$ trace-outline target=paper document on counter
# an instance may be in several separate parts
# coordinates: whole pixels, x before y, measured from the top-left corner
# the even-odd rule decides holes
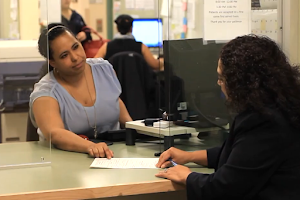
[[[145,168],[154,169],[158,167],[154,166],[158,163],[159,158],[114,158],[110,159],[104,158],[95,158],[93,162],[90,166],[90,168],[102,168],[121,169],[147,169]]]

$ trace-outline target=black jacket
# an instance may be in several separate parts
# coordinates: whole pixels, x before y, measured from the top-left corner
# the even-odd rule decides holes
[[[122,52],[116,54],[109,59],[109,61],[113,66],[118,78],[122,88],[122,93],[120,97],[124,103],[129,113],[133,120],[141,120],[147,118],[149,114],[150,103],[154,97],[155,86],[154,79],[154,74],[150,67],[147,64],[142,55],[135,52]]]
[[[68,19],[67,19],[62,15],[61,19],[63,24],[71,30],[75,36],[80,32],[83,31],[86,33],[86,40],[82,41],[82,43],[86,42],[87,41],[92,40],[91,33],[90,35],[90,30],[88,29],[83,30],[83,29],[86,25],[83,19],[79,13],[78,13],[74,10],[72,10],[72,14],[69,21]]]
[[[269,115],[263,115],[251,112],[245,112],[237,116],[231,128],[230,134],[221,148],[215,148],[207,150],[208,167],[215,168],[216,172],[211,175],[192,172],[187,179],[187,192],[188,200],[216,200],[220,199],[241,200],[300,200],[300,131],[293,129],[289,123],[277,109],[270,109]]]

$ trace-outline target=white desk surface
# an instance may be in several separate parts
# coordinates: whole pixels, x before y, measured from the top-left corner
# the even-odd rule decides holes
[[[148,126],[145,126],[144,122],[143,124],[143,120],[136,120],[138,121],[126,122],[126,128],[135,129],[139,133],[154,136],[158,137],[171,136],[182,134],[192,133],[201,132],[214,131],[219,130],[221,129],[217,127],[211,128],[204,128],[198,129],[190,127],[181,126],[177,126],[175,125],[168,128],[156,128]]]

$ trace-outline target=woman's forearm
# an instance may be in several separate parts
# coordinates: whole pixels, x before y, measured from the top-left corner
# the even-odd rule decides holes
[[[88,140],[86,140],[75,134],[67,130],[63,129],[57,129],[56,131],[55,129],[51,135],[51,143],[55,145],[58,148],[64,150],[77,152],[88,153],[88,151],[89,147],[93,145],[94,143]]]
[[[188,161],[193,162],[199,165],[206,166],[208,165],[207,156],[207,151],[205,150],[201,150],[197,151],[191,152],[190,156],[190,160]]]

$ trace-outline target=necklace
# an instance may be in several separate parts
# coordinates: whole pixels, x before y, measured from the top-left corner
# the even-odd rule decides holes
[[[87,112],[84,106],[80,103],[82,106],[85,112],[86,117],[88,122],[88,124],[92,129],[93,127],[94,133],[94,138],[96,139],[98,134],[97,130],[97,126],[96,124],[97,120],[96,118],[96,114],[95,101],[93,105],[94,111],[94,126],[91,125]],[[91,94],[89,89],[87,80],[85,72],[84,71],[84,75],[86,83],[86,84],[89,94],[91,101],[92,102],[93,102]],[[66,82],[66,80],[57,72],[58,74],[61,78],[62,79]],[[70,91],[70,95],[75,99],[73,95],[72,95]]]
[[[96,140],[98,133],[97,134],[97,129],[96,120],[97,122],[96,117],[96,113],[95,102],[93,103],[94,113],[94,126],[91,126],[89,118],[85,108],[82,104],[82,106],[85,112],[88,122],[89,126],[94,129],[94,137]],[[92,102],[93,102],[89,87],[88,86],[87,78],[86,77],[85,72],[84,75],[86,82],[87,87],[91,101]]]

